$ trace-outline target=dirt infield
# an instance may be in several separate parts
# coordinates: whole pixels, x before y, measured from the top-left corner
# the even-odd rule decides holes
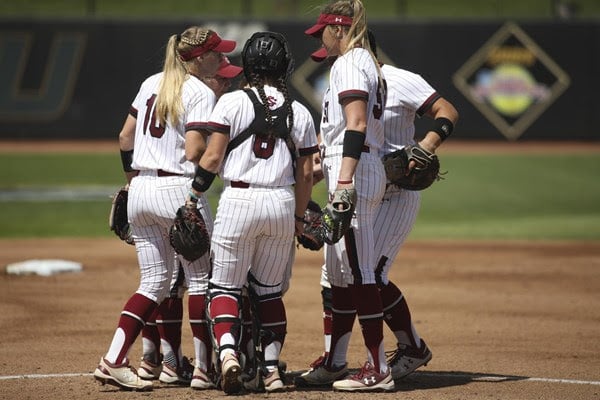
[[[441,242],[409,240],[392,270],[392,277],[403,290],[409,302],[417,328],[432,349],[433,359],[427,367],[396,383],[397,392],[382,394],[339,394],[328,390],[300,391],[291,386],[288,392],[280,394],[251,394],[247,398],[332,399],[386,398],[420,399],[600,399],[600,244],[596,242],[579,243],[503,242]],[[28,259],[57,258],[82,262],[83,272],[45,277],[0,275],[0,326],[3,332],[0,344],[0,399],[208,399],[226,397],[218,391],[195,392],[188,388],[159,386],[151,393],[120,392],[109,386],[100,386],[90,376],[99,358],[106,350],[123,304],[137,286],[138,274],[134,249],[114,238],[96,239],[0,240],[0,265]],[[322,350],[319,276],[322,254],[300,249],[294,269],[291,288],[285,298],[289,321],[287,339],[282,356],[291,372],[304,369]],[[355,327],[349,358],[350,367],[357,367],[365,360],[359,329]],[[184,350],[187,355],[193,355],[189,326],[185,324]],[[137,342],[130,356],[132,360],[139,360],[141,345]],[[386,330],[386,348],[391,349],[394,344]]]
[[[433,359],[427,367],[396,383],[396,392],[381,394],[342,394],[324,390],[296,390],[291,384],[283,394],[250,394],[242,397],[284,399],[360,399],[364,398],[460,400],[471,399],[509,400],[534,399],[600,399],[600,242],[517,242],[417,241],[409,239],[391,271],[391,277],[403,291],[409,303],[416,326],[433,352]],[[90,376],[99,358],[107,349],[124,303],[137,287],[138,271],[134,249],[114,238],[99,239],[62,239],[0,240],[0,326],[2,333],[0,344],[0,399],[209,399],[226,397],[218,391],[195,392],[188,388],[159,385],[150,393],[121,392],[110,386],[101,386]],[[288,365],[289,379],[305,368],[322,350],[320,289],[319,282],[322,253],[299,249],[290,290],[285,296],[288,318],[288,335],[281,357]],[[542,152],[600,152],[600,143],[463,143],[454,141],[444,145],[439,153]],[[0,152],[62,152],[101,151],[118,153],[117,139],[109,142],[0,142]],[[30,259],[64,259],[83,263],[83,272],[44,277],[35,275],[17,276],[4,274],[4,265]],[[357,369],[365,360],[360,331],[356,325],[349,353],[349,366]],[[184,328],[184,353],[189,356],[194,354],[187,319]],[[141,345],[138,341],[130,354],[134,366],[140,358]],[[386,349],[396,346],[386,329]]]

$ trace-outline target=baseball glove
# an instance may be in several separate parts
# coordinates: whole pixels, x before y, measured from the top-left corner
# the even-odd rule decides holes
[[[415,145],[410,145],[386,155],[382,159],[386,174],[388,180],[399,187],[407,190],[418,191],[426,189],[434,182],[441,179],[440,172],[440,165],[438,157],[434,154],[426,150],[416,143]],[[416,165],[410,172],[408,168],[410,161],[415,161]]]
[[[323,209],[322,221],[324,242],[331,245],[337,243],[344,235],[350,227],[356,205],[357,197],[356,190],[352,188],[347,189],[335,190],[331,199]]]
[[[110,230],[114,232],[120,239],[131,245],[134,244],[131,227],[128,221],[127,207],[128,197],[128,187],[122,187],[113,195],[111,209],[109,215],[109,224]]]
[[[324,238],[322,224],[322,211],[319,205],[311,199],[304,214],[304,227],[302,235],[297,236],[298,243],[309,250],[318,251],[324,246]]]
[[[210,237],[204,219],[195,204],[191,205],[183,205],[178,209],[169,233],[170,242],[176,252],[189,261],[194,261],[203,256],[209,250],[210,244]]]

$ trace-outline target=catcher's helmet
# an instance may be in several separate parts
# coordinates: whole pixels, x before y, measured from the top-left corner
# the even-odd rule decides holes
[[[242,60],[244,72],[249,82],[253,73],[276,78],[289,74],[293,69],[293,61],[286,38],[279,32],[255,32],[246,42],[242,54]]]

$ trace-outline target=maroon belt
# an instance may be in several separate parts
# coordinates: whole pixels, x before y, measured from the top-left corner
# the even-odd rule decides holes
[[[234,188],[243,188],[245,189],[250,187],[250,184],[242,181],[230,181],[230,186]]]
[[[178,176],[182,176],[182,174],[170,172],[159,169],[158,171],[157,169],[157,176],[160,177]]]

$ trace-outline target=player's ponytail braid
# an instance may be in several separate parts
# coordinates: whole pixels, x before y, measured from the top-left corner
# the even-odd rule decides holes
[[[267,123],[270,128],[274,128],[274,123],[271,111],[265,91],[264,92],[265,79],[263,76],[257,73],[250,73],[250,80],[249,84],[257,89],[259,97],[263,106],[267,119]],[[272,134],[269,132],[261,132],[260,135],[266,135],[270,136]]]
[[[182,44],[178,50],[182,53],[191,50],[191,48],[186,48],[185,45],[193,47],[199,46],[206,42],[210,35],[211,31],[207,29],[196,27],[187,29],[181,36],[181,42]]]
[[[283,94],[284,98],[284,103],[287,107],[288,121],[288,132],[291,133],[293,128],[294,117],[292,105],[292,100],[289,94],[287,83],[287,75],[283,75],[277,79],[277,87],[279,91]]]

